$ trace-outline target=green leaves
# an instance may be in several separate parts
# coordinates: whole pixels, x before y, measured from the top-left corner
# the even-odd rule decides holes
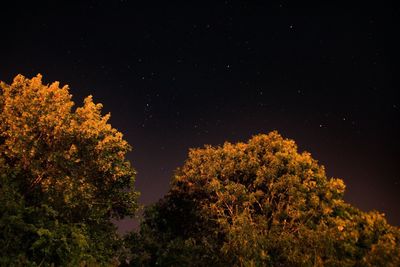
[[[90,262],[110,263],[120,244],[110,217],[121,218],[134,215],[137,209],[137,193],[134,188],[135,172],[126,159],[126,153],[131,149],[121,134],[108,123],[110,115],[101,115],[102,104],[94,104],[91,96],[86,98],[82,107],[73,110],[73,103],[67,86],[59,87],[58,81],[48,85],[43,84],[41,74],[31,79],[18,75],[10,85],[1,82],[0,89],[0,174],[3,178],[0,187],[2,200],[0,209],[3,211],[0,225],[4,240],[4,261],[10,264],[20,262],[18,257],[7,257],[15,254],[14,249],[23,255],[24,262],[35,264],[77,265]]]
[[[221,146],[190,149],[188,159],[175,173],[168,194],[159,202],[145,210],[140,231],[132,233],[122,240],[110,220],[134,215],[138,209],[137,200],[139,194],[134,189],[135,171],[126,159],[126,154],[131,148],[120,133],[108,123],[111,114],[101,115],[102,104],[94,104],[92,96],[86,98],[82,106],[75,109],[67,86],[60,87],[58,82],[47,85],[43,84],[41,74],[31,79],[18,75],[10,85],[0,82],[0,248],[0,266],[60,266],[117,265],[116,257],[120,257],[120,262],[129,261],[134,266],[400,266],[400,230],[388,224],[383,215],[377,212],[362,212],[343,201],[345,185],[341,179],[327,177],[324,168],[306,152],[299,153],[295,142],[284,138],[276,132],[254,136],[246,143],[226,143]]]
[[[399,259],[400,236],[398,229],[387,224],[383,216],[373,213],[364,213],[345,203],[343,197],[345,186],[342,180],[326,177],[325,169],[306,152],[300,153],[294,141],[285,139],[276,132],[255,136],[246,143],[228,144],[216,147],[208,146],[198,149],[191,149],[187,159],[182,167],[178,169],[172,180],[171,188],[166,197],[146,212],[140,233],[135,235],[136,244],[131,243],[133,259],[145,266],[150,266],[164,258],[162,253],[173,244],[182,246],[167,254],[169,258],[180,259],[173,264],[182,265],[201,266],[205,265],[222,266],[354,266],[380,264],[396,264]],[[196,249],[184,245],[186,241],[195,241]],[[145,260],[140,255],[147,255]],[[215,257],[206,257],[211,254]]]

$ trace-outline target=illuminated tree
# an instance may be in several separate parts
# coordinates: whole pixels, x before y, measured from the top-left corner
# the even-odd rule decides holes
[[[111,261],[120,243],[115,227],[110,220],[133,215],[137,209],[137,193],[133,187],[135,172],[125,157],[130,147],[121,134],[108,123],[109,115],[101,116],[102,104],[94,104],[91,95],[85,99],[83,106],[75,109],[67,86],[59,87],[58,81],[48,85],[43,84],[41,75],[28,79],[18,74],[10,85],[4,83],[0,83],[0,229],[0,265],[23,265],[36,264],[75,265],[93,262],[104,263]]]
[[[399,263],[400,237],[399,229],[388,225],[383,216],[376,212],[364,213],[347,204],[343,200],[345,186],[342,180],[333,178],[327,179],[324,168],[306,152],[299,153],[294,141],[282,138],[276,131],[266,135],[255,135],[248,143],[226,144],[219,147],[206,146],[200,149],[191,149],[189,155],[182,168],[178,169],[172,181],[171,188],[167,196],[154,206],[147,209],[139,233],[132,233],[126,241],[132,246],[132,263],[150,266],[157,264],[169,266],[173,265],[210,266],[346,266],[383,264],[395,266]]]

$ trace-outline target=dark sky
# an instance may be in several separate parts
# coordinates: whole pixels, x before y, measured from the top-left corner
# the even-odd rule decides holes
[[[111,123],[123,133],[134,149],[129,158],[137,171],[137,188],[142,192],[141,203],[148,204],[157,200],[166,192],[174,169],[183,164],[188,148],[208,144],[217,145],[226,141],[245,141],[255,134],[277,130],[286,137],[296,140],[301,150],[307,150],[326,167],[329,176],[343,178],[347,186],[346,200],[363,210],[378,209],[386,214],[389,222],[400,226],[400,213],[397,205],[400,201],[399,151],[400,147],[400,103],[393,81],[394,69],[392,58],[394,36],[399,33],[392,20],[400,13],[391,6],[377,1],[372,5],[357,5],[321,4],[314,6],[294,6],[287,1],[214,1],[198,4],[170,1],[33,1],[30,5],[20,0],[0,7],[0,79],[9,83],[16,74],[21,73],[29,77],[41,73],[47,83],[57,80],[64,84],[69,84],[75,101],[81,106],[83,97],[93,93],[94,101],[104,103],[104,111],[112,113]]]

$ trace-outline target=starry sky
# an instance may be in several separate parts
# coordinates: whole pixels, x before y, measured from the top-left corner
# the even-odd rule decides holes
[[[307,150],[326,167],[329,176],[343,178],[347,185],[346,200],[363,210],[377,209],[385,213],[390,223],[400,226],[400,175],[398,171],[400,156],[400,101],[394,85],[394,65],[392,59],[395,28],[393,21],[399,12],[391,5],[375,1],[374,5],[341,5],[336,2],[309,6],[294,5],[286,1],[203,1],[196,4],[185,1],[40,1],[2,3],[0,21],[0,79],[9,83],[18,72],[29,77],[42,73],[46,84],[56,80],[69,85],[78,106],[86,95],[93,94],[95,102],[104,103],[104,112],[112,112],[111,124],[122,132],[134,149],[128,156],[138,173],[136,187],[142,194],[140,202],[145,205],[156,201],[166,193],[174,169],[183,164],[189,148],[208,144],[217,145],[227,141],[247,141],[252,135],[277,130],[286,137],[295,139],[301,151]],[[132,223],[127,220],[119,225],[127,230]]]

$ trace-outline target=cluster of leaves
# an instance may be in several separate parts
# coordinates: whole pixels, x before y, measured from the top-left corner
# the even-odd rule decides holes
[[[133,215],[137,209],[137,200],[138,194],[133,187],[135,172],[125,157],[130,147],[121,134],[108,123],[109,115],[101,116],[102,104],[94,104],[91,95],[85,99],[83,106],[73,110],[73,104],[67,85],[60,88],[58,82],[47,85],[43,84],[41,75],[30,79],[18,75],[10,85],[4,83],[0,84],[0,255],[0,265],[83,265],[91,263],[103,264],[112,262],[121,243],[114,226],[110,220]]]
[[[345,187],[341,179],[327,178],[324,168],[306,152],[299,153],[294,141],[282,138],[276,131],[266,135],[255,136],[247,143],[226,143],[220,147],[207,146],[201,149],[191,149],[188,158],[182,168],[178,169],[173,179],[170,191],[161,201],[146,210],[139,232],[131,234],[126,240],[131,249],[131,261],[133,265],[142,266],[338,266],[400,266],[400,230],[387,224],[384,216],[376,212],[364,213],[342,201]]]

